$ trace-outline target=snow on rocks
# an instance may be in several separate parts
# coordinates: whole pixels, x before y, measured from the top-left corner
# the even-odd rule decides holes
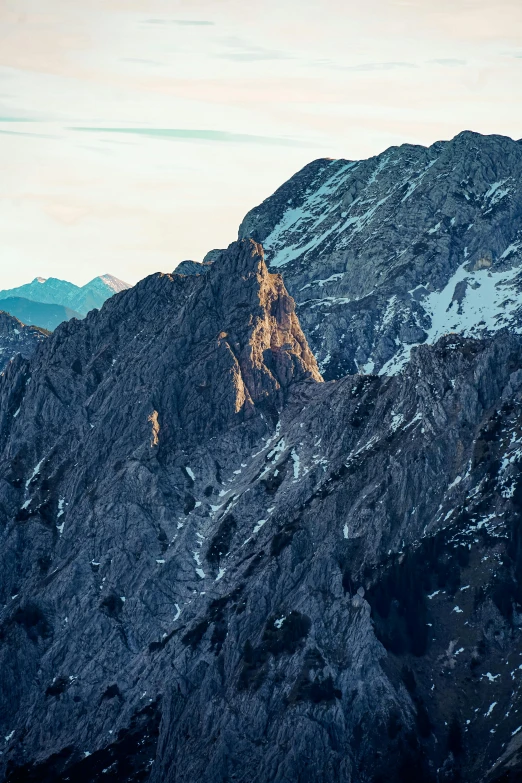
[[[25,489],[28,490],[31,483],[36,476],[39,475],[40,471],[42,465],[45,460],[44,456],[37,464],[34,468],[31,475],[25,484]]]

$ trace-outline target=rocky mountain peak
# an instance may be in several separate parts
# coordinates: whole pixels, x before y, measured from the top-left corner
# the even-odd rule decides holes
[[[322,380],[295,315],[293,299],[286,292],[280,275],[268,273],[260,246],[248,239],[233,244],[205,276],[151,275],[124,296],[120,295],[108,301],[99,316],[91,312],[84,321],[64,322],[34,359],[29,370],[34,378],[23,400],[9,397],[20,386],[12,380],[4,387],[4,412],[27,405],[27,416],[39,409],[40,449],[51,448],[57,419],[66,413],[71,426],[83,431],[87,422],[95,423],[107,408],[113,409],[113,430],[124,433],[129,419],[137,418],[140,423],[130,436],[136,447],[150,438],[148,418],[155,411],[161,429],[158,442],[162,447],[165,432],[184,432],[183,437],[198,441],[255,417],[262,429],[278,414],[293,382]],[[137,384],[142,392],[129,398],[126,390]],[[26,447],[37,456],[30,436]],[[139,379],[132,369],[139,361]],[[101,448],[111,450],[110,441]],[[54,391],[49,399],[49,383]]]
[[[191,275],[196,274],[200,274],[204,273],[208,270],[208,266],[202,263],[191,260],[184,260],[179,263],[176,267],[174,271],[175,274]]]
[[[294,297],[302,326],[326,378],[340,377],[347,372],[397,372],[409,358],[411,346],[434,341],[447,331],[459,331],[470,336],[507,326],[516,331],[522,323],[518,301],[522,255],[522,152],[519,144],[509,138],[465,131],[450,141],[439,141],[427,148],[417,145],[394,146],[376,157],[360,161],[320,159],[309,164],[245,217],[239,229],[239,237],[251,236],[264,245],[269,267],[282,273],[290,294]]]
[[[519,147],[508,140],[465,135],[427,149],[408,145],[366,162],[316,161],[248,218],[266,236],[268,269],[260,243],[247,236],[211,256],[203,274],[155,274],[108,300],[101,310],[60,325],[29,360],[16,355],[0,378],[0,780],[10,783],[195,783],[299,781],[303,783],[503,783],[521,778],[520,700],[522,639],[522,339],[516,326],[518,182],[501,183],[517,171]],[[324,383],[297,316],[320,351],[339,346],[323,363],[331,377],[350,361],[358,371]],[[367,355],[382,369],[406,347],[408,355],[397,372],[368,373]],[[282,278],[292,285],[299,302],[297,310]],[[423,246],[411,251],[420,226]],[[513,247],[500,253],[509,234]],[[398,257],[391,240],[403,243]]]
[[[152,275],[82,320],[63,323],[29,361],[16,357],[0,380],[0,543],[3,555],[0,589],[0,736],[4,738],[0,777],[11,783],[63,783],[67,780],[167,783],[222,783],[224,778],[271,783],[279,773],[288,781],[435,783],[434,769],[443,768],[467,781],[481,780],[496,761],[515,762],[519,717],[511,708],[522,648],[519,636],[521,594],[513,578],[520,566],[519,539],[522,419],[522,337],[504,331],[477,341],[455,335],[413,349],[411,362],[395,377],[354,375],[322,384],[280,275],[268,272],[260,245],[244,239],[229,246],[204,275]],[[506,724],[491,723],[495,705]]]
[[[228,248],[213,265],[210,274],[205,279],[215,296],[231,305],[230,330],[220,334],[220,341],[225,341],[237,357],[250,399],[273,398],[274,394],[285,390],[293,380],[312,379],[316,381],[322,381],[315,358],[309,349],[296,316],[293,299],[287,293],[280,274],[269,274],[264,259],[263,247],[251,240],[241,240]],[[247,333],[242,336],[245,324],[244,313],[249,313]]]
[[[107,273],[94,280],[99,280],[115,293],[128,289],[130,287],[129,284],[121,280],[113,275]],[[91,283],[95,281],[91,281]]]

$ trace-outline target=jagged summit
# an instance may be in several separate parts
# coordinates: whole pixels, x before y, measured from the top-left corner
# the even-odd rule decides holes
[[[502,181],[519,163],[511,142],[465,138],[458,155],[455,140],[436,149],[406,148],[367,163],[315,162],[254,216],[252,225],[268,233],[270,269],[259,243],[246,237],[207,258],[204,274],[154,274],[106,302],[102,309],[60,325],[29,359],[15,355],[0,379],[0,780],[9,783],[137,783],[275,783],[476,783],[505,783],[521,776],[520,678],[522,605],[522,336],[513,322],[518,251],[500,252],[508,233],[516,228],[518,183]],[[316,345],[353,345],[404,351],[392,336],[399,331],[409,355],[398,374],[351,374],[324,383],[299,321],[300,312]],[[424,243],[413,255],[408,244],[427,220]],[[297,312],[278,269],[302,298]],[[454,221],[445,213],[427,222],[429,203],[437,211],[458,209]],[[462,332],[439,336],[449,316]],[[324,264],[330,277],[299,278]],[[386,239],[403,242],[404,266]],[[325,229],[333,244],[315,242]],[[6,330],[19,329],[6,315]]]
[[[96,409],[106,392],[120,411],[118,428],[125,432],[128,411],[126,405],[115,401],[126,399],[125,387],[133,381],[126,375],[119,379],[121,361],[130,368],[137,349],[143,363],[142,398],[156,409],[160,400],[164,401],[160,422],[174,432],[178,428],[208,432],[228,426],[237,419],[249,418],[258,404],[270,415],[277,413],[292,382],[310,379],[321,381],[315,359],[309,350],[295,315],[293,302],[286,292],[279,275],[268,273],[261,248],[249,239],[232,244],[220,262],[213,265],[210,274],[205,276],[153,275],[140,282],[126,297],[109,301],[100,317],[91,312],[84,321],[64,322],[53,338],[35,358],[32,373],[42,379],[57,376],[52,382],[55,389],[61,385],[60,376],[74,365],[73,384],[82,399],[90,397],[89,410]],[[46,388],[35,379],[31,385],[30,396],[47,396]],[[41,418],[42,437],[55,426]],[[218,387],[219,406],[210,390]],[[146,416],[142,423],[147,430]]]
[[[129,288],[130,285],[116,277],[112,275],[107,273],[95,279],[86,285],[92,285],[95,280],[99,279],[116,293],[120,292]]]
[[[263,243],[270,268],[280,270],[290,293],[295,298],[300,321],[326,378],[339,377],[348,372],[396,372],[408,359],[412,345],[434,341],[448,331],[458,331],[471,336],[506,326],[515,331],[521,329],[519,269],[522,258],[522,151],[519,143],[507,137],[463,131],[451,141],[439,141],[428,148],[412,145],[391,148],[366,161],[318,160],[308,165],[246,216],[239,229],[239,237],[250,236]]]

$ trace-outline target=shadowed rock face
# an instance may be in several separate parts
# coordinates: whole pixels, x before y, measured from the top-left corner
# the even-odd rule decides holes
[[[522,337],[504,332],[480,341],[451,336],[413,351],[410,364],[396,377],[352,376],[323,384],[280,277],[267,272],[259,245],[244,240],[231,246],[204,275],[155,275],[111,299],[100,312],[61,326],[29,362],[17,356],[0,381],[0,672],[0,775],[12,783],[78,781],[193,783],[300,781],[352,783],[437,780],[497,781],[518,753],[517,689],[522,645],[519,633],[521,546]]]
[[[0,372],[4,370],[7,365],[17,354],[21,354],[23,357],[28,358],[33,354],[39,344],[47,338],[48,332],[38,327],[28,326],[22,323],[16,318],[8,313],[0,310]]]
[[[391,148],[380,155],[363,161],[319,160],[307,166],[246,216],[239,230],[239,237],[252,237],[264,245],[270,267],[282,273],[287,288],[296,301],[300,322],[326,379],[338,378],[349,372],[394,372],[406,362],[413,345],[433,342],[450,330],[471,336],[506,327],[520,332],[520,267],[522,260],[522,146],[510,138],[463,132],[448,142],[438,142],[428,148],[410,145]]]

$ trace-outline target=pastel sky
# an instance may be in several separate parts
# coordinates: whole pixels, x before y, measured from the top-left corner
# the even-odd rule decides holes
[[[307,162],[319,157],[365,158],[402,142],[425,144],[451,137],[464,129],[522,138],[522,0],[236,0],[0,0],[0,289],[19,285],[39,275],[60,277],[81,284],[107,271],[131,283],[154,271],[170,271],[185,257],[200,260],[207,251],[234,241],[241,218]]]

